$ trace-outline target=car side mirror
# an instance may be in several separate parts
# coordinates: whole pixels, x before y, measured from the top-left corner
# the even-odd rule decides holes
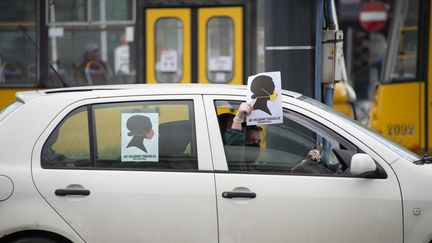
[[[375,162],[368,154],[362,153],[355,153],[351,159],[350,170],[351,175],[356,176],[361,176],[366,175],[370,173],[374,173],[376,171],[377,167],[376,163]]]

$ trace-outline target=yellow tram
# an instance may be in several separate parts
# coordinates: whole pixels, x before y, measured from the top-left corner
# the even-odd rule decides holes
[[[377,87],[373,105],[371,109],[369,123],[370,127],[396,142],[400,143],[415,152],[421,154],[432,152],[432,74],[432,49],[430,45],[432,36],[432,31],[431,5],[430,0],[397,0],[394,5],[393,20],[390,24],[388,48],[382,72],[381,82]]]
[[[153,1],[131,0],[91,0],[69,1],[31,0],[1,0],[0,5],[0,109],[13,101],[17,91],[34,89],[109,84],[143,83],[199,83],[244,84],[248,76],[265,70],[264,39],[264,19],[263,14],[267,2],[263,0],[231,0],[211,1],[193,0],[181,2],[163,0]],[[336,84],[335,108],[352,117],[354,113],[352,102],[347,92],[346,83]]]

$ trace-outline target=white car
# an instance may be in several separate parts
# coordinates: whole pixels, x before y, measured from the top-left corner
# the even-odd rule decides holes
[[[67,242],[170,242],[181,243],[346,242],[429,242],[432,238],[432,168],[428,159],[423,160],[316,101],[293,92],[283,91],[281,95],[283,108],[283,124],[261,125],[259,147],[229,144],[225,135],[230,128],[221,117],[233,117],[240,103],[246,100],[246,86],[202,85],[171,85],[132,85],[89,87],[19,92],[15,103],[0,112],[0,242],[38,243]],[[298,170],[310,149],[321,148],[321,161]]]

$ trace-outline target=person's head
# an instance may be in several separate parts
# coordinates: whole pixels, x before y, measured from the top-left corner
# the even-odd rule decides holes
[[[142,137],[148,139],[152,139],[154,135],[154,133],[152,129],[152,125],[150,120],[147,116],[139,115],[134,115],[129,118],[126,123],[126,126],[129,131],[128,136],[138,137]]]
[[[275,90],[275,85],[271,77],[265,75],[261,75],[256,77],[255,77],[251,84],[251,92],[254,94],[250,97],[253,99],[260,99],[269,100],[270,98],[273,94]]]
[[[100,58],[100,51],[98,45],[94,43],[90,43],[85,47],[84,54],[84,60],[88,61],[95,60],[99,60]]]
[[[120,37],[120,41],[121,45],[128,45],[128,41],[125,35],[123,35]]]
[[[246,127],[245,138],[245,155],[244,159],[246,163],[252,163],[256,161],[260,154],[260,150],[261,136],[262,128],[254,125],[252,126],[248,126]]]
[[[245,144],[248,145],[254,145],[257,147],[259,147],[261,142],[261,133],[263,129],[261,127],[254,125],[250,126],[248,126],[246,127],[245,140]]]

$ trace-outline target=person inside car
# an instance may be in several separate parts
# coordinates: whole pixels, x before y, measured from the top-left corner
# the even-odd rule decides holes
[[[236,115],[229,113],[225,113],[218,116],[219,124],[224,144],[227,151],[227,158],[230,169],[237,170],[251,170],[253,164],[260,154],[260,148],[262,128],[257,126],[246,126],[244,119],[252,111],[252,107],[246,103],[242,103]]]
[[[227,154],[227,157],[229,168],[232,161],[240,161],[244,163],[248,172],[253,167],[252,165],[260,155],[261,133],[263,129],[258,126],[245,126],[244,120],[252,111],[254,107],[244,102],[242,102],[235,116],[229,116],[227,115],[223,116],[224,121],[219,120],[219,124],[224,123],[224,128],[229,127],[228,124],[231,124],[231,128],[226,129],[222,131],[223,141],[225,146],[243,146],[243,149],[238,149]],[[320,150],[313,148],[315,149],[310,150],[308,154],[304,160],[296,166],[291,169],[291,172],[298,173],[332,173],[332,171],[328,169],[323,165],[321,163],[321,159]],[[233,117],[232,121],[226,117]]]
[[[227,126],[225,127],[230,127],[224,132],[223,133],[223,137],[224,145],[230,145],[237,146],[244,145],[246,140],[246,136],[245,131],[243,128],[243,124],[246,116],[250,114],[252,111],[252,107],[248,104],[244,102],[239,106],[239,108],[235,116],[234,115],[231,121],[227,119],[225,120],[226,125],[232,124],[230,125],[232,126]]]

